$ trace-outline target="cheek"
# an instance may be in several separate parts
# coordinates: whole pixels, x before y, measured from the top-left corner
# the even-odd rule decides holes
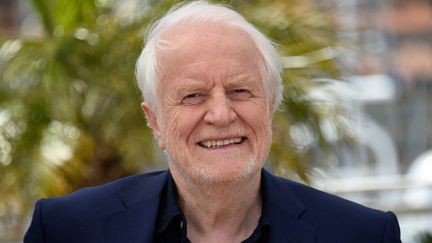
[[[168,148],[169,149],[176,146],[171,146],[174,144],[178,144],[178,139],[181,135],[181,131],[185,130],[181,128],[181,123],[180,125],[178,121],[180,120],[178,116],[174,114],[175,115],[166,116],[165,121],[165,126],[163,129],[164,136],[164,141]]]
[[[253,144],[259,148],[256,149],[260,150],[265,150],[269,147],[271,143],[272,131],[271,125],[272,119],[272,113],[267,109],[265,109],[266,105],[259,103],[252,107],[244,108],[241,110],[243,111],[242,116],[249,127],[251,128],[254,135]],[[245,112],[254,110],[257,112]]]
[[[257,134],[257,138],[259,143],[263,150],[270,146],[272,140],[272,136],[271,119],[270,120],[267,116],[263,116],[259,119],[259,125],[257,125],[258,129],[256,132]]]
[[[172,146],[168,146],[172,148],[177,148],[181,147],[185,145],[189,139],[195,125],[197,118],[196,114],[186,109],[180,109],[182,110],[170,111],[166,112],[165,121],[166,121],[165,125],[164,134],[165,143]]]
[[[270,149],[272,141],[272,134],[271,119],[267,118],[269,117],[263,117],[260,121],[260,128],[258,132],[257,130],[257,152],[258,160],[261,161],[265,161],[267,158],[270,151]]]
[[[244,118],[252,129],[254,129],[256,133],[267,133],[266,130],[267,128],[271,128],[271,122],[272,116],[270,110],[266,107],[268,107],[265,102],[255,102],[257,103],[252,103],[250,104],[246,107],[242,107],[242,108],[238,110],[241,111]]]

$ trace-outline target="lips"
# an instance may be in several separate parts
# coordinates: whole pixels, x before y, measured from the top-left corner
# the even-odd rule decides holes
[[[245,138],[246,137],[238,137],[234,138],[226,139],[210,140],[206,140],[198,142],[198,145],[205,148],[216,148],[225,146],[230,145],[237,144],[241,144]]]

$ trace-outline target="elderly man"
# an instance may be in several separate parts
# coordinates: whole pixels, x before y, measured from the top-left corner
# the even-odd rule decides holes
[[[84,189],[63,197],[39,200],[36,206],[32,223],[25,237],[25,242],[210,242],[338,242],[349,243],[400,242],[398,222],[393,213],[373,210],[284,179],[276,177],[263,170],[263,165],[269,151],[272,136],[271,127],[273,113],[281,101],[281,60],[271,42],[241,16],[227,7],[203,2],[192,2],[174,7],[151,28],[146,41],[146,45],[137,63],[137,78],[145,100],[142,105],[146,118],[161,149],[165,151],[169,162],[169,170],[125,178],[106,185]]]

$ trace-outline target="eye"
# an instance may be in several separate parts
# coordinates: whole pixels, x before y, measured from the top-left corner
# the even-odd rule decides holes
[[[234,90],[230,90],[227,95],[229,96],[231,100],[245,100],[252,96],[251,92],[249,90],[245,89],[232,89]]]
[[[203,102],[205,98],[205,95],[200,93],[192,93],[185,96],[182,101],[183,104],[198,104]]]

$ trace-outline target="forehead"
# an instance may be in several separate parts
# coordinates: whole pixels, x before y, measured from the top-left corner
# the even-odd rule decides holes
[[[161,46],[158,51],[158,59],[159,73],[163,76],[173,74],[177,71],[185,71],[185,66],[200,66],[201,69],[195,69],[191,68],[196,74],[214,71],[224,72],[224,70],[217,70],[217,68],[228,68],[232,71],[242,71],[242,69],[252,69],[257,70],[261,61],[260,55],[254,43],[248,34],[238,28],[218,23],[200,23],[186,22],[179,24],[165,32],[162,36]],[[184,69],[179,69],[180,65]]]
[[[211,22],[185,21],[178,24],[170,28],[162,34],[161,39],[168,44],[169,48],[180,49],[185,49],[197,43],[212,43],[216,48],[234,46],[239,43],[243,44],[241,50],[253,53],[257,51],[257,50],[250,36],[244,31],[237,27],[231,26],[227,24]]]

